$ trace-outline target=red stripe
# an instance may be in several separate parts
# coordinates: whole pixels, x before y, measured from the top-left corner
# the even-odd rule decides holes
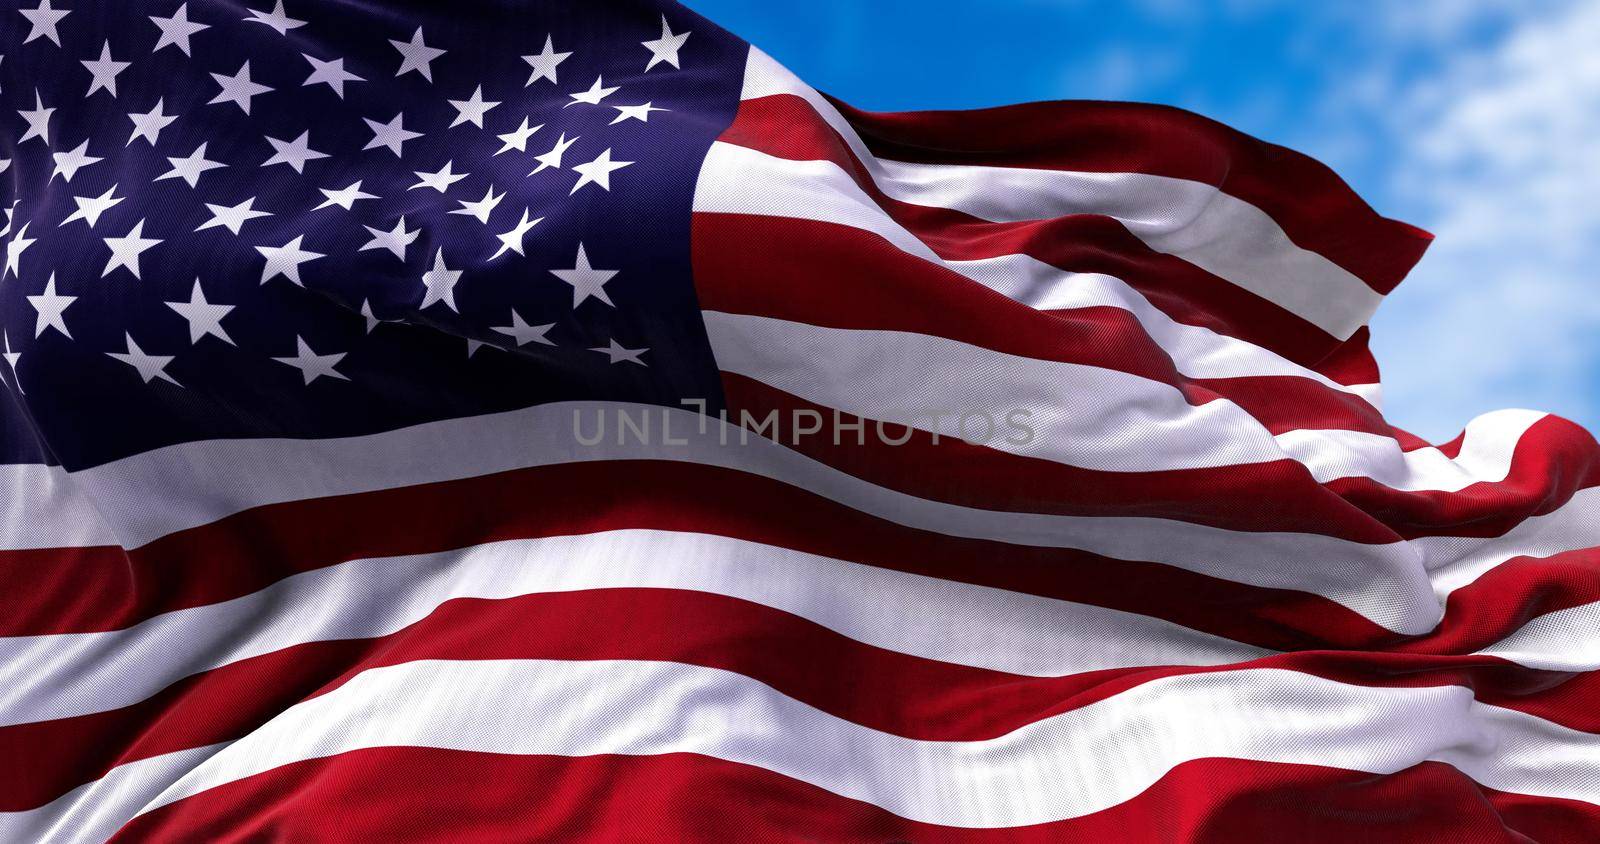
[[[783,434],[784,445],[872,483],[925,498],[979,508],[1083,516],[1137,516],[1180,520],[1234,530],[1309,533],[1375,545],[1426,536],[1497,536],[1570,500],[1578,490],[1600,483],[1600,462],[1582,429],[1555,417],[1535,424],[1521,438],[1505,481],[1475,484],[1457,492],[1405,492],[1362,477],[1318,483],[1303,465],[1291,459],[1220,467],[1146,472],[1104,471],[1075,467],[899,426],[885,426],[886,443],[877,436],[876,422],[819,405],[750,378],[724,371],[722,378],[731,420],[758,427],[770,412],[791,420],[795,411],[809,411],[821,419],[822,431],[806,438]]]
[[[1185,383],[1134,320],[1118,317],[1127,325],[1097,323],[1088,315],[1061,326],[1023,320],[995,294],[962,293],[979,286],[912,256],[892,260],[876,256],[897,251],[871,235],[846,234],[847,227],[751,216],[696,214],[695,262],[704,305],[840,327],[894,327],[965,339],[1005,351],[1053,359],[1065,358],[1130,372],[1179,386],[1197,405],[1212,397],[1219,382]],[[1467,525],[1475,536],[1502,532],[1531,514],[1547,512],[1577,490],[1599,482],[1594,439],[1579,427],[1551,420],[1537,445],[1524,441],[1518,453],[1531,454],[1504,484],[1486,484],[1462,493],[1402,493],[1365,479],[1343,479],[1334,487],[1371,512],[1393,514],[1400,536],[1436,535]],[[802,99],[785,96],[747,102],[724,140],[799,160],[831,160],[845,168],[884,209],[945,256],[967,258],[1028,251],[1026,229],[1089,218],[1018,224],[987,224],[956,212],[901,203],[885,196],[843,142]],[[1305,396],[1308,406],[1329,408],[1320,419],[1316,410],[1283,410],[1300,406],[1292,393],[1279,394],[1245,383],[1237,390],[1240,400],[1275,433],[1300,427],[1345,427],[1382,433],[1386,427],[1377,418],[1356,416],[1359,399],[1340,397],[1339,403],[1315,401],[1336,391]],[[1329,352],[1336,372],[1366,375],[1359,366],[1370,357],[1363,332],[1349,351]],[[948,315],[976,310],[992,315],[962,324]],[[748,284],[748,279],[788,274],[786,283]],[[787,119],[794,130],[775,134],[774,120]],[[848,315],[838,315],[840,295],[853,302]],[[1415,437],[1392,431],[1407,446],[1420,447]],[[1022,239],[998,250],[994,242]],[[930,298],[929,308],[906,306]],[[750,242],[767,244],[762,250],[748,249]],[[861,266],[868,273],[840,269]]]
[[[1035,103],[972,111],[946,112],[870,113],[833,101],[874,155],[899,161],[1159,175],[1209,184],[1268,213],[1298,246],[1323,255],[1385,294],[1394,288],[1421,258],[1433,236],[1415,227],[1380,216],[1328,167],[1298,152],[1261,141],[1197,114],[1159,105],[1078,101]]]
[[[719,140],[795,161],[830,161],[840,166],[891,217],[919,237],[940,256],[950,260],[974,260],[1022,253],[1066,271],[1103,273],[1123,280],[1176,321],[1202,326],[1271,349],[1307,367],[1332,355],[1342,343],[1308,321],[1180,258],[1152,250],[1115,219],[1099,215],[1076,215],[1034,222],[991,223],[951,209],[925,207],[892,199],[882,192],[842,138],[803,99],[782,95],[744,102],[735,120]]]
[[[1576,426],[1554,417],[1531,427],[1514,457],[1513,471],[1502,485],[1479,484],[1457,493],[1400,493],[1368,481],[1340,481],[1324,486],[1313,483],[1297,464],[1257,464],[1210,472],[1125,473],[1093,472],[1002,452],[944,437],[936,445],[928,433],[895,427],[886,430],[890,438],[909,437],[902,446],[879,444],[869,423],[869,435],[859,441],[843,426],[861,423],[861,418],[818,406],[748,378],[724,372],[724,389],[732,413],[747,412],[758,421],[770,410],[810,409],[822,416],[824,433],[795,441],[792,448],[873,483],[929,499],[979,507],[1076,515],[1171,517],[1245,531],[1277,530],[1327,534],[1343,530],[1350,541],[1387,542],[1436,534],[1491,537],[1503,534],[1527,517],[1542,514],[1569,500],[1578,484],[1594,485],[1594,464],[1588,455],[1589,475],[1561,471],[1577,462],[1560,452]],[[1392,647],[1418,653],[1467,653],[1493,645],[1539,615],[1600,600],[1600,549],[1587,548],[1543,558],[1521,557],[1504,562],[1449,596],[1443,621],[1432,633],[1401,643],[1371,641],[1359,647]],[[1400,512],[1399,501],[1406,499],[1435,508],[1426,521],[1392,524],[1393,512],[1365,515],[1352,504],[1378,502]],[[1097,593],[1085,602],[1105,605],[1106,595]],[[1267,645],[1283,650],[1320,646],[1305,643],[1287,648]],[[1212,631],[1207,622],[1187,624]],[[1147,614],[1167,615],[1117,604]],[[832,444],[835,430],[842,445]]]
[[[1047,717],[1093,704],[1158,678],[1250,667],[1295,670],[1342,682],[1378,687],[1464,686],[1485,702],[1530,712],[1575,729],[1600,731],[1600,714],[1587,705],[1600,678],[1526,669],[1492,658],[1321,651],[1281,655],[1232,666],[1139,666],[1041,678],[946,663],[864,644],[790,613],[731,597],[681,590],[629,588],[531,595],[498,600],[458,599],[445,602],[429,616],[387,637],[305,643],[191,676],[140,703],[96,714],[0,728],[0,756],[13,762],[0,771],[0,812],[41,806],[119,764],[239,738],[301,700],[328,693],[367,669],[419,660],[551,659],[668,661],[738,672],[825,712],[880,731],[932,741],[990,740]]]
[[[0,591],[0,635],[35,635],[120,629],[165,612],[241,597],[291,575],[352,559],[444,551],[490,541],[638,528],[701,532],[733,537],[895,570],[1137,612],[1274,650],[1388,647],[1404,640],[1356,613],[1321,596],[1226,581],[1158,563],[1110,559],[1086,552],[961,538],[896,525],[782,483],[732,470],[672,462],[617,461],[541,467],[464,480],[266,506],[164,538],[124,556],[28,552],[26,559],[46,565],[8,565],[8,589]],[[1526,558],[1508,563],[1452,595],[1443,627],[1414,644],[1435,653],[1471,651],[1506,636],[1534,615],[1600,599],[1599,552],[1585,549],[1545,560]]]
[[[1402,537],[1438,536],[1491,537],[1502,535],[1531,517],[1547,514],[1568,503],[1578,492],[1600,485],[1600,445],[1584,428],[1560,417],[1547,416],[1529,427],[1516,444],[1505,480],[1481,482],[1453,492],[1437,491],[1399,491],[1368,478],[1351,477],[1329,481],[1325,486]]]
[[[1380,383],[1380,372],[1375,359],[1370,350],[1370,327],[1362,326],[1346,341],[1335,348],[1330,354],[1309,367],[1339,384],[1352,385],[1371,385]],[[1408,450],[1417,446],[1407,446]]]
[[[1288,531],[1326,535],[1369,544],[1391,543],[1396,535],[1316,482],[1303,465],[1287,458],[1278,461],[1210,468],[1144,472],[1099,471],[1017,454],[901,426],[885,426],[886,443],[877,436],[876,422],[807,401],[753,379],[724,371],[723,386],[732,422],[750,418],[752,428],[774,411],[787,421],[795,411],[809,411],[821,417],[823,430],[814,436],[794,437],[783,433],[783,444],[814,459],[878,485],[924,498],[977,508],[1076,516],[1165,518],[1241,531]],[[851,432],[861,424],[864,435]],[[997,441],[1010,433],[1000,429]]]
[[[1247,586],[1156,563],[1115,560],[1084,552],[960,538],[896,525],[782,483],[732,470],[672,462],[613,461],[532,468],[472,479],[266,506],[157,540],[113,565],[47,565],[18,588],[0,592],[0,634],[27,635],[120,629],[157,614],[246,595],[290,575],[353,559],[451,550],[489,541],[637,528],[713,533],[896,570],[1135,611],[1275,650],[1394,641],[1395,635],[1332,601],[1307,593]],[[49,600],[63,612],[45,619],[29,607]],[[40,624],[25,628],[19,618]]]
[[[1481,788],[1449,766],[1428,762],[1386,777],[1325,767],[1220,759],[1198,760],[1176,767],[1143,793],[1119,805],[1075,819],[1021,828],[973,830],[918,823],[767,770],[697,755],[560,757],[502,755],[422,748],[374,748],[288,765],[164,806],[130,822],[113,842],[200,840],[212,842],[357,840],[424,842],[523,840],[562,841],[734,841],[927,842],[956,841],[1177,841],[1229,843],[1278,840],[1288,831],[1302,844],[1413,844],[1420,841],[1509,842],[1589,841],[1600,834],[1600,811],[1574,801],[1507,795]]]
[[[126,551],[118,546],[16,550],[0,550],[0,631],[0,637],[86,630],[113,629],[143,617],[135,586],[142,577]]]
[[[1467,653],[1483,649],[1495,644],[1537,617],[1553,612],[1600,601],[1600,548],[1586,548],[1545,557],[1517,557],[1500,563],[1471,583],[1452,592],[1447,599],[1445,621],[1434,634],[1398,645],[1396,649],[1435,653]]]
[[[695,215],[693,241],[697,291],[702,309],[772,317],[833,328],[895,330],[939,336],[1009,354],[1100,367],[1163,382],[1182,390],[1192,405],[1203,404],[1220,395],[1241,405],[1274,433],[1295,429],[1348,429],[1387,434],[1388,429],[1378,412],[1362,399],[1299,376],[1263,376],[1196,380],[1184,377],[1131,313],[1109,305],[1044,312],[1021,304],[944,267],[907,253],[868,232],[842,225],[790,218],[704,213]]]
[[[638,528],[701,532],[738,538],[899,571],[1126,610],[1274,650],[1396,647],[1406,640],[1327,598],[1301,592],[1248,586],[1153,562],[1115,560],[1084,552],[962,538],[896,525],[776,481],[736,471],[684,463],[618,461],[532,468],[478,478],[267,506],[169,536],[126,555],[34,552],[6,564],[8,589],[0,591],[0,635],[36,635],[121,629],[164,612],[237,598],[292,575],[352,559],[445,551],[491,541]],[[1545,559],[1523,558],[1503,564],[1451,596],[1441,629],[1402,646],[1434,653],[1469,652],[1504,637],[1538,614],[1600,600],[1600,551],[1585,549]]]

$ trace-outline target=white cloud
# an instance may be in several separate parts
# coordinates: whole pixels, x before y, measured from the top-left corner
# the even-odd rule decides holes
[[[1545,3],[1484,47],[1447,53],[1439,70],[1376,90],[1367,105],[1387,135],[1386,166],[1408,215],[1438,236],[1429,254],[1374,321],[1375,344],[1383,370],[1392,417],[1432,439],[1452,436],[1470,416],[1489,410],[1489,395],[1591,419],[1600,414],[1600,70],[1600,4],[1579,4],[1557,8]]]
[[[1063,86],[1070,96],[1091,99],[1116,100],[1132,100],[1146,97],[1152,88],[1168,81],[1181,71],[1181,58],[1176,52],[1154,53],[1122,45],[1115,45],[1103,49],[1083,63],[1074,63],[1066,75]]]
[[[1300,80],[1280,85],[1267,82],[1217,98],[1208,88],[1176,89],[1190,63],[1219,60],[1214,45],[1157,51],[1144,44],[1113,44],[1077,64],[1068,84],[1074,96],[1172,100],[1250,131],[1286,129],[1279,141],[1311,153],[1346,175],[1386,213],[1417,224],[1438,235],[1429,253],[1374,320],[1374,345],[1384,375],[1387,410],[1395,423],[1435,440],[1450,439],[1474,416],[1507,405],[1545,409],[1600,427],[1600,3],[1582,0],[1413,0],[1407,3],[1302,5],[1282,0],[1232,0],[1223,14],[1280,16],[1295,20],[1284,49]],[[1166,0],[1150,0],[1149,11],[1165,24]],[[1315,95],[1295,89],[1309,83]]]
[[[1542,8],[1548,10],[1562,4],[1566,0],[1411,0],[1403,3],[1390,3],[1377,8],[1363,5],[1340,7],[1351,16],[1373,21],[1385,29],[1389,35],[1416,43],[1454,45],[1456,41],[1477,27],[1513,22],[1530,12],[1536,12]]]

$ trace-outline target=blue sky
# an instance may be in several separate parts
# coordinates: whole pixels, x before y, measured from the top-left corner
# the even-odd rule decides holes
[[[1390,3],[1278,0],[870,0],[688,0],[688,5],[759,45],[817,87],[870,109],[967,108],[1029,100],[1071,98],[1140,100],[1180,105],[1313,155],[1334,167],[1381,212],[1423,226],[1439,236],[1429,255],[1374,320],[1375,346],[1386,384],[1386,411],[1395,423],[1435,440],[1453,437],[1472,416],[1504,406],[1550,410],[1600,430],[1600,2],[1590,0],[1408,0]]]

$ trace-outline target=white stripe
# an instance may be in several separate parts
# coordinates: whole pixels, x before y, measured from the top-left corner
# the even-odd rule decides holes
[[[42,807],[26,811],[0,812],[0,840],[41,844],[99,844],[106,841],[165,789],[229,744],[220,743],[143,759],[113,768],[99,779],[80,786]]]
[[[1344,388],[1361,397],[1370,405],[1381,412],[1382,408],[1382,385],[1378,383],[1370,383],[1368,384],[1346,385]]]
[[[1428,562],[1443,565],[1476,548],[1510,557],[1518,548],[1497,546],[1493,540],[1451,540],[1432,561],[1404,543],[1369,545],[1312,534],[1233,531],[1181,521],[1138,517],[1077,517],[975,509],[926,500],[876,486],[732,425],[692,412],[616,403],[574,402],[549,404],[498,414],[430,423],[382,434],[327,440],[216,440],[173,445],[75,473],[72,478],[93,498],[129,549],[255,506],[480,476],[519,468],[609,460],[654,459],[723,467],[780,481],[889,521],[942,534],[1036,546],[1080,549],[1116,559],[1159,562],[1251,585],[1307,591],[1334,600],[1397,632],[1420,634],[1432,629],[1443,609],[1425,575]],[[616,414],[646,415],[655,434],[650,444],[616,441]],[[605,441],[592,447],[580,444],[603,414],[611,428]],[[681,444],[669,444],[660,428],[664,419]],[[1593,546],[1593,524],[1581,523],[1581,534]]]
[[[1530,667],[1563,672],[1584,672],[1600,670],[1600,601],[1544,614],[1531,620],[1516,632],[1490,647],[1481,650],[1476,653],[1497,657]]]
[[[826,123],[836,131],[860,161],[867,162],[876,160],[850,124],[826,98],[758,48],[752,47],[748,57],[741,97],[742,102],[770,96],[789,94],[805,100]]]
[[[1095,213],[1114,218],[1154,251],[1176,256],[1310,321],[1340,339],[1346,339],[1369,320],[1384,298],[1364,282],[1319,254],[1295,246],[1272,219],[1256,207],[1203,183],[1139,173],[1083,173],[1015,168],[916,164],[880,160],[871,174],[881,190],[891,198],[923,206],[951,208],[992,222],[1016,222]]]
[[[512,661],[418,662],[370,670],[330,693],[298,704],[233,744],[214,752],[174,782],[173,765],[160,758],[126,764],[97,785],[32,811],[0,816],[0,838],[32,841],[54,824],[103,837],[115,822],[290,763],[371,747],[414,746],[489,753],[575,756],[692,753],[763,768],[916,821],[967,828],[1004,828],[1078,817],[1126,802],[1185,761],[1221,757],[1389,774],[1429,760],[1451,764],[1484,786],[1509,792],[1590,801],[1600,800],[1600,773],[1593,764],[1600,738],[1517,712],[1479,704],[1462,687],[1378,688],[1351,686],[1290,671],[1255,669],[1163,678],[982,742],[921,741],[888,734],[829,715],[739,674],[673,663]],[[73,816],[79,806],[100,809],[99,824],[79,824]]]
[[[499,542],[453,552],[353,561],[301,574],[239,599],[163,614],[124,631],[0,638],[0,726],[76,716],[125,706],[144,699],[185,676],[302,643],[385,636],[426,617],[445,601],[462,598],[500,599],[529,594],[617,588],[683,589],[735,597],[791,613],[867,644],[929,659],[1017,674],[1050,677],[1104,669],[1153,665],[1221,665],[1258,658],[1271,653],[1142,615],[876,568],[720,536],[645,530],[619,530],[604,533]]]
[[[115,536],[107,527],[91,503],[82,496],[67,473],[58,467],[30,464],[0,464],[0,551],[66,547],[88,547],[118,544]]]
[[[1020,357],[940,337],[904,332],[827,328],[765,317],[705,312],[705,325],[720,370],[751,378],[820,405],[875,420],[900,423],[953,438],[960,436],[960,418],[967,414],[993,420],[991,448],[1094,470],[1132,472],[1228,466],[1285,459],[1261,424],[1228,401],[1216,400],[1195,407],[1172,385],[1097,367]],[[1005,420],[1019,410],[1036,435],[1027,443],[1007,442]]]
[[[1409,541],[1419,559],[1426,561],[1436,594],[1442,598],[1470,584],[1505,561],[1518,557],[1542,558],[1600,547],[1600,486],[1576,491],[1569,501],[1549,513],[1527,518],[1499,537],[1485,539],[1444,536],[1422,537]]]
[[[1330,388],[1362,397],[1372,389],[1347,387],[1261,347],[1204,328],[1177,323],[1123,281],[1104,274],[1066,272],[1027,255],[1015,254],[975,260],[945,260],[885,213],[834,162],[793,162],[737,145],[715,143],[702,168],[694,206],[698,212],[744,214],[811,220],[845,226],[877,235],[901,251],[946,268],[1007,297],[1040,310],[1113,306],[1133,313],[1152,340],[1170,355],[1180,372],[1191,378],[1224,378],[1257,375],[1282,375],[1308,378]]]
[[[1432,447],[1405,453],[1391,437],[1351,431],[1299,430],[1274,436],[1246,411],[1224,398],[1192,406],[1182,392],[1170,384],[1100,367],[1016,356],[942,337],[905,332],[829,328],[758,316],[705,312],[705,324],[719,368],[768,384],[813,403],[875,420],[900,423],[948,437],[962,437],[961,419],[971,413],[972,430],[990,448],[1099,471],[1138,472],[1211,468],[1294,459],[1306,466],[1320,483],[1343,477],[1367,477],[1402,491],[1457,491],[1472,484],[1505,480],[1518,437],[1543,414],[1511,410],[1481,418],[1468,429],[1462,460],[1452,460]],[[1028,425],[1037,435],[1027,442],[1013,442],[1002,422],[1017,410],[1028,413]]]
[[[873,485],[738,428],[692,412],[616,403],[572,402],[426,424],[380,434],[329,440],[220,440],[177,444],[76,473],[72,479],[94,501],[125,547],[136,548],[169,533],[195,527],[255,506],[481,476],[521,468],[607,460],[654,459],[723,467],[776,480],[895,523],[948,535],[1044,547],[1075,548],[1118,559],[1158,562],[1242,583],[1311,592],[1338,602],[1397,632],[1421,634],[1440,620],[1443,598],[1507,559],[1521,555],[1544,556],[1600,545],[1600,489],[1581,490],[1555,512],[1529,519],[1499,538],[1431,537],[1373,546],[1314,534],[1233,531],[1174,520],[1137,517],[1075,517],[974,509],[918,498]],[[618,413],[650,414],[654,444],[616,441]],[[611,420],[604,443],[582,446],[577,434],[591,434],[598,415]],[[670,419],[670,436],[686,443],[667,445],[660,426]]]
[[[1454,459],[1433,446],[1403,452],[1394,438],[1365,432],[1334,430],[1296,430],[1277,435],[1275,439],[1284,451],[1308,467],[1319,483],[1347,477],[1365,477],[1399,491],[1438,491],[1455,492],[1476,483],[1504,481],[1509,473],[1516,446],[1528,429],[1548,415],[1540,412],[1510,409],[1492,412],[1473,419],[1465,429],[1463,446]]]
[[[743,99],[787,93],[804,98],[845,140],[885,193],[899,200],[927,206],[954,208],[996,222],[1040,219],[1082,213],[1111,215],[1154,250],[1180,257],[1311,322],[1340,339],[1346,339],[1368,321],[1383,297],[1353,274],[1319,254],[1296,246],[1269,215],[1252,205],[1201,182],[1139,173],[1092,173],[1014,168],[915,164],[878,159],[869,153],[850,125],[831,104],[761,51],[752,48],[746,71]]]
[[[1110,306],[1131,313],[1151,340],[1167,353],[1180,373],[1191,379],[1218,379],[1260,376],[1289,376],[1309,379],[1327,388],[1358,397],[1376,407],[1377,385],[1344,385],[1260,346],[1201,327],[1177,322],[1124,281],[1106,274],[1065,272],[1023,254],[971,261],[933,261],[994,291],[1039,310],[1066,310]]]
[[[708,152],[698,181],[693,206],[695,212],[765,215],[834,223],[876,233],[904,251],[938,263],[938,254],[903,226],[897,223],[832,161],[792,161],[733,144],[715,142]]]

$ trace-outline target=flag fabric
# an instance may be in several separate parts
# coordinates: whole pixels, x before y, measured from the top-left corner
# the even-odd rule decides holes
[[[664,0],[149,0],[22,0],[0,12],[0,203],[6,208],[0,336],[0,841],[1063,840],[1593,841],[1600,837],[1600,449],[1579,426],[1532,411],[1494,412],[1437,446],[1386,423],[1365,323],[1427,247],[1426,233],[1379,216],[1319,163],[1178,109],[1065,101],[968,112],[866,113],[827,97],[692,10]]]

